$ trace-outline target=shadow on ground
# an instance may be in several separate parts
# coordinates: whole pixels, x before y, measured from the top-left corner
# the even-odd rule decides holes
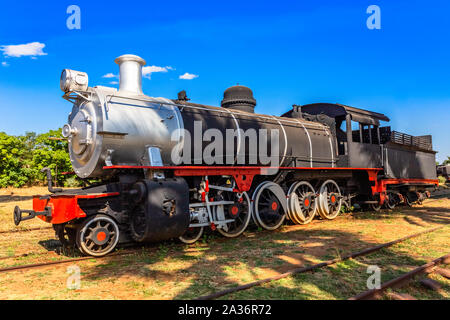
[[[123,276],[138,276],[146,279],[145,284],[151,284],[153,292],[150,296],[154,298],[169,297],[176,299],[191,299],[281,273],[300,266],[307,266],[376,245],[363,239],[359,232],[351,233],[336,229],[326,230],[302,228],[283,228],[276,232],[261,231],[249,232],[237,239],[228,239],[211,236],[205,243],[189,246],[180,245],[172,242],[147,247],[135,255],[122,257],[120,261],[112,257],[86,272],[86,281],[116,278]],[[226,299],[307,299],[345,299],[366,290],[367,266],[375,264],[382,268],[382,283],[409,271],[411,267],[423,265],[427,261],[387,248],[367,256],[339,263],[331,267],[323,268],[315,272],[304,273],[260,287],[226,296]],[[445,208],[428,207],[426,205],[419,208],[402,208],[402,212],[384,210],[379,213],[367,212],[353,213],[355,219],[380,219],[380,215],[404,215],[406,221],[421,227],[418,231],[430,228],[429,223],[445,225],[450,222],[450,210]],[[433,299],[444,299],[443,294],[433,293]],[[419,225],[418,218],[427,223]]]
[[[353,215],[355,219],[386,219],[384,218],[403,216],[403,219],[412,224],[420,226],[426,226],[429,224],[448,224],[450,221],[450,209],[443,207],[438,207],[430,206],[426,204],[419,206],[407,207],[405,206],[397,207],[392,210],[383,210],[379,212],[355,212]]]

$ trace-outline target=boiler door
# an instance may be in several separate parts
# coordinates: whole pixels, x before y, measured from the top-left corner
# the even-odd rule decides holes
[[[72,131],[71,144],[72,150],[75,155],[80,156],[84,153],[89,145],[92,144],[92,126],[91,124],[92,120],[87,111],[83,109],[77,113],[72,122]]]
[[[89,177],[97,167],[101,151],[101,145],[102,139],[97,134],[97,116],[95,110],[95,105],[92,103],[87,103],[81,105],[71,119],[70,124],[63,127],[63,134],[68,137],[70,157],[73,168],[75,172],[79,177],[84,178]]]

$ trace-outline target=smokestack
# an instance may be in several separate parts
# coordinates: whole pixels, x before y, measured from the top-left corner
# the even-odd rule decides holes
[[[129,54],[125,54],[116,58],[114,61],[118,64],[120,69],[119,84],[119,92],[121,91],[141,95],[143,94],[142,87],[142,67],[146,64],[145,60],[138,56]]]

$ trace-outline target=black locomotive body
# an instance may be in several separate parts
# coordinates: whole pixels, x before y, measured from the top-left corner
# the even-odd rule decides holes
[[[316,216],[330,220],[337,217],[342,208],[356,204],[378,210],[383,206],[391,208],[400,203],[420,202],[430,194],[426,191],[436,185],[435,153],[432,149],[431,136],[414,137],[380,126],[380,121],[390,121],[382,114],[338,104],[321,103],[298,106],[278,117],[253,113],[256,102],[250,89],[243,86],[234,86],[225,91],[221,107],[213,107],[189,102],[184,91],[174,100],[144,96],[141,87],[141,68],[146,62],[137,56],[127,55],[115,59],[120,66],[120,88],[87,87],[87,74],[65,69],[61,81],[64,97],[73,103],[73,108],[63,132],[69,140],[70,157],[76,174],[83,179],[97,178],[102,181],[94,186],[72,190],[56,190],[49,184],[50,195],[33,197],[33,210],[14,209],[15,224],[36,216],[52,224],[63,244],[76,246],[85,254],[101,256],[110,252],[120,243],[132,241],[140,243],[178,238],[185,243],[192,243],[200,238],[205,228],[216,230],[226,237],[238,237],[251,223],[271,231],[286,222],[298,224],[307,224]]]
[[[450,165],[440,165],[442,166],[437,166],[436,171],[438,176],[441,176],[445,178],[445,182],[450,182]]]

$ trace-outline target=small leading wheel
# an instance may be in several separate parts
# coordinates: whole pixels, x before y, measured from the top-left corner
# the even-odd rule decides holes
[[[327,180],[321,185],[319,193],[318,202],[318,211],[320,215],[323,219],[327,219],[330,220],[334,219],[339,215],[342,204],[342,198],[341,194],[340,189],[336,182],[332,180]]]
[[[76,242],[79,249],[84,254],[98,257],[103,256],[115,249],[119,239],[119,229],[117,223],[110,217],[102,214],[98,214],[88,218],[80,225],[77,233]]]
[[[242,194],[234,192],[226,192],[221,193],[222,199],[225,201],[234,201],[234,204],[224,205],[220,205],[215,208],[215,216],[223,216],[227,220],[234,219],[234,221],[227,223],[223,228],[217,228],[217,231],[223,235],[223,236],[231,238],[236,237],[243,233],[247,227],[250,221],[252,214],[252,210],[250,200],[246,192],[243,192]]]
[[[188,227],[188,228],[183,235],[179,237],[179,240],[184,243],[187,244],[192,244],[196,242],[202,236],[204,229],[204,227]]]
[[[274,230],[280,227],[284,221],[286,216],[287,206],[285,200],[286,196],[282,188],[276,183],[268,181],[269,182],[264,182],[258,186],[254,193],[252,198],[254,219],[257,223],[257,225],[267,230]],[[284,199],[284,201],[280,201],[280,199]]]
[[[288,216],[290,220],[297,224],[306,224],[312,221],[312,220],[316,214],[317,208],[317,204],[314,189],[308,182],[304,181],[300,181],[293,184],[290,188],[288,194]]]

